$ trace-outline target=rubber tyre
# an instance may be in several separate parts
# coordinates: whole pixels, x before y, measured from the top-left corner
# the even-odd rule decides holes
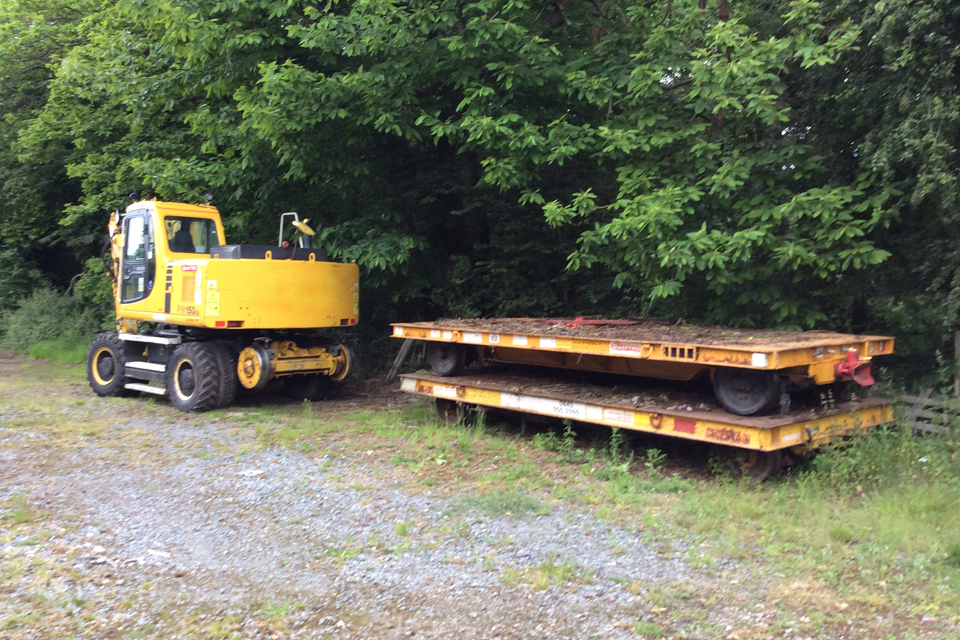
[[[221,389],[220,368],[217,345],[212,343],[194,342],[183,344],[175,350],[167,366],[166,382],[168,394],[173,405],[184,412],[202,412],[217,408]]]
[[[747,416],[759,414],[767,411],[779,402],[780,388],[778,375],[771,372],[745,369],[721,367],[716,370],[713,379],[713,385],[715,396],[727,411],[736,415]]]
[[[284,385],[287,395],[294,400],[304,400],[317,401],[325,399],[329,394],[333,386],[333,384],[329,377],[321,375],[299,375],[284,378]]]
[[[464,348],[460,345],[455,343],[433,342],[428,342],[426,349],[426,358],[432,370],[437,374],[443,377],[449,377],[458,375],[463,369],[466,363],[466,354]]]
[[[221,342],[209,343],[216,356],[220,379],[220,385],[217,399],[216,408],[224,408],[232,405],[236,398],[239,386],[239,381],[237,375],[237,355],[228,344]]]
[[[97,336],[89,348],[86,360],[87,377],[91,387],[96,394],[103,397],[112,397],[124,395],[125,371],[124,344],[115,333],[105,333]]]

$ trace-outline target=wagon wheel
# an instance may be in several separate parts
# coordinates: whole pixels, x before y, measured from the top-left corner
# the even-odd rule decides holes
[[[781,451],[763,451],[721,446],[716,446],[714,450],[714,457],[719,468],[724,471],[729,471],[734,478],[748,477],[751,486],[755,486],[781,470],[783,460]]]
[[[769,409],[780,400],[780,389],[779,378],[774,372],[722,367],[715,371],[713,381],[715,395],[726,410],[734,414],[747,416],[761,413]]]
[[[460,419],[460,415],[457,402],[452,400],[441,398],[435,398],[436,406],[440,422],[444,424],[455,425],[459,423]]]
[[[456,376],[461,372],[466,363],[466,353],[463,347],[457,343],[429,342],[426,349],[426,358],[433,371],[439,375],[445,377]]]

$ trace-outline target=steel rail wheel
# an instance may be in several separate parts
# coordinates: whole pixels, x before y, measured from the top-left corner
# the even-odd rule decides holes
[[[201,412],[215,408],[218,404],[221,386],[219,365],[216,345],[209,343],[196,342],[183,344],[177,348],[167,367],[167,388],[170,399],[174,406],[184,412]]]
[[[729,472],[733,479],[748,478],[751,486],[758,484],[781,470],[783,461],[781,451],[762,451],[723,446],[714,447],[714,455],[719,469],[723,472]]]
[[[755,415],[767,411],[779,401],[780,390],[779,377],[774,372],[735,368],[721,367],[716,370],[713,377],[713,386],[715,395],[725,409],[731,413],[744,416]]]
[[[105,333],[97,336],[89,348],[86,361],[87,376],[90,386],[97,395],[106,397],[123,395],[125,391],[125,361],[123,351],[123,342],[113,333]]]
[[[441,398],[436,398],[436,405],[438,416],[441,423],[451,425],[455,425],[459,423],[460,419],[460,413],[457,402],[452,400]]]
[[[352,350],[345,345],[339,343],[338,347],[340,352],[340,356],[338,360],[338,367],[335,373],[327,377],[332,381],[338,383],[345,381],[352,376],[356,365],[356,358]]]
[[[262,390],[273,377],[274,373],[274,365],[265,347],[260,344],[254,344],[243,349],[239,354],[235,370],[237,378],[244,388],[256,391]]]
[[[460,345],[455,343],[433,342],[428,342],[426,349],[426,358],[432,370],[437,374],[444,377],[456,376],[462,371],[466,363],[466,354],[464,348]]]

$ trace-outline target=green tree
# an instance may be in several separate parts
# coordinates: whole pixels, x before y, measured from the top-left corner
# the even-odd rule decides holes
[[[871,233],[887,222],[886,193],[863,175],[836,182],[822,156],[804,140],[805,125],[785,102],[786,77],[797,70],[831,64],[858,36],[849,23],[826,27],[817,21],[819,4],[805,1],[790,2],[781,16],[789,29],[785,35],[761,40],[725,2],[651,2],[604,6],[562,2],[547,16],[537,4],[485,1],[477,2],[369,2],[308,6],[289,32],[307,52],[305,58],[262,64],[258,86],[237,92],[245,126],[271,142],[296,176],[303,173],[311,150],[305,131],[325,131],[332,125],[397,136],[416,146],[431,140],[480,157],[483,183],[517,195],[521,205],[539,205],[552,226],[573,228],[580,245],[569,257],[572,270],[602,265],[617,274],[613,284],[636,298],[638,293],[657,299],[685,294],[677,304],[660,308],[717,321],[809,326],[825,318],[823,302],[841,285],[841,275],[875,265],[889,255],[871,242]]]
[[[45,149],[28,160],[22,158],[18,138],[25,125],[42,111],[46,104],[56,65],[65,53],[82,41],[82,21],[98,4],[88,0],[8,0],[0,9],[0,157],[0,261],[5,266],[0,272],[0,306],[9,307],[34,288],[44,285],[48,278],[64,286],[78,264],[70,247],[72,238],[59,227],[62,208],[80,195],[77,185],[68,179],[63,155],[56,149]]]
[[[875,189],[889,194],[890,228],[874,235],[877,245],[892,255],[881,267],[849,279],[839,297],[849,313],[836,316],[850,318],[852,330],[890,333],[898,337],[899,370],[919,378],[938,367],[937,352],[948,359],[953,353],[953,332],[960,327],[957,311],[960,294],[960,228],[956,212],[960,206],[960,58],[960,5],[943,0],[904,2],[845,0],[823,4],[824,22],[857,19],[862,29],[855,48],[843,54],[837,64],[797,76],[791,89],[795,107],[811,125],[810,140],[831,161],[833,173],[843,180],[863,172],[874,176]]]
[[[8,167],[57,170],[78,191],[45,201],[39,186],[26,182],[25,197],[59,204],[53,217],[19,203],[16,214],[30,234],[63,217],[59,233],[91,248],[108,210],[123,205],[128,192],[195,201],[212,188],[232,241],[272,241],[279,210],[296,210],[319,225],[322,241],[335,257],[362,265],[366,322],[378,334],[384,321],[450,314],[511,315],[588,313],[677,315],[715,322],[803,327],[868,328],[864,318],[896,315],[897,304],[911,295],[928,296],[917,329],[949,326],[948,294],[955,289],[955,190],[956,83],[954,77],[957,10],[944,0],[909,3],[789,0],[630,0],[623,2],[476,0],[332,0],[120,0],[87,10],[46,63],[42,98],[5,130]],[[922,294],[910,290],[909,278],[923,279]]]

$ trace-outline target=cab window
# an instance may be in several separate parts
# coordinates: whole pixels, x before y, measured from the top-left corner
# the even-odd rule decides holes
[[[142,212],[132,212],[124,218],[124,247],[121,284],[121,302],[132,302],[146,298],[152,290],[155,278],[156,260],[152,230],[148,216]]]
[[[214,220],[184,216],[168,216],[163,219],[169,250],[176,253],[203,254],[209,254],[213,248],[219,246],[216,227]]]

